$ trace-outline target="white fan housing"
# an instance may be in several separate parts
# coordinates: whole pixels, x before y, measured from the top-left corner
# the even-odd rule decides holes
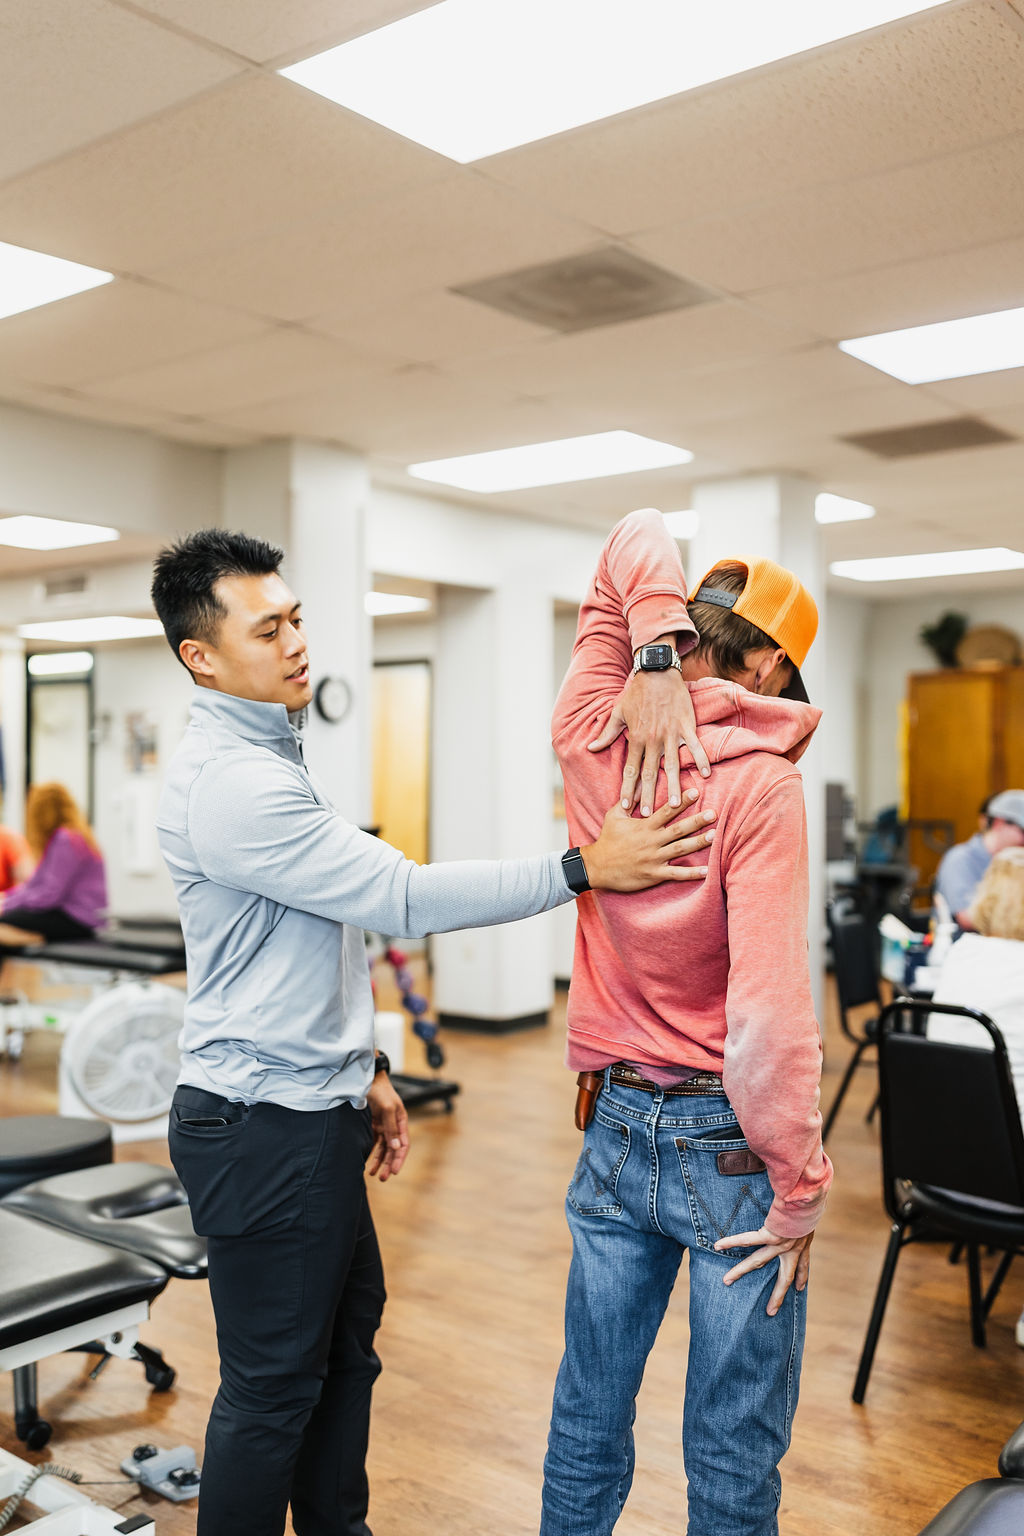
[[[69,1023],[61,1056],[59,1077],[61,1115],[86,1115],[111,1121],[115,1141],[141,1140],[165,1136],[169,1109],[180,1067],[179,1038],[184,1018],[185,992],[156,982],[123,982],[98,995]]]

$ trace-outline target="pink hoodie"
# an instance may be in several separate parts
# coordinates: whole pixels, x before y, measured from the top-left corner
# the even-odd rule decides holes
[[[806,936],[808,899],[806,827],[799,760],[821,716],[811,705],[754,694],[733,683],[709,677],[689,685],[702,744],[712,764],[712,778],[702,781],[685,746],[680,749],[684,788],[695,787],[718,814],[706,881],[661,887],[635,896],[596,891],[579,899],[576,947],[568,1014],[568,1065],[576,1070],[596,1070],[618,1061],[719,1072],[748,1144],[764,1159],[775,1196],[766,1224],[780,1236],[796,1237],[813,1230],[822,1213],[833,1170],[822,1148],[819,1097],[821,1043],[811,995]],[[573,658],[555,707],[552,735],[564,777],[569,836],[574,845],[595,840],[607,807],[617,799],[627,748],[624,736],[603,753],[588,753],[632,670],[634,649],[666,633],[695,633],[685,610],[686,588],[677,548],[656,511],[642,511],[623,519],[610,534],[581,612]],[[662,771],[655,804],[663,804],[668,792]]]

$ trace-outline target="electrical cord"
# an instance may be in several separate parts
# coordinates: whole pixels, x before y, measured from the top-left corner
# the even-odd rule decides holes
[[[6,1530],[18,1509],[35,1483],[45,1476],[58,1477],[78,1485],[82,1480],[81,1475],[68,1467],[55,1464],[44,1464],[33,1469],[25,1478],[17,1490],[7,1498],[0,1514],[0,1531]]]

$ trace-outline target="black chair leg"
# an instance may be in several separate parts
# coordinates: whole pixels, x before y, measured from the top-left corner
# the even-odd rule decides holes
[[[52,1433],[51,1426],[38,1414],[37,1383],[37,1367],[34,1362],[17,1368],[13,1372],[13,1380],[16,1435],[33,1451],[42,1449],[48,1442]]]
[[[867,1045],[868,1041],[860,1041],[857,1045],[847,1067],[837,1092],[824,1123],[822,1135],[823,1142],[827,1139],[849,1087],[856,1069]]]
[[[996,1299],[1012,1264],[1015,1254],[1012,1249],[1003,1253],[992,1280],[984,1297],[982,1310],[983,1318],[987,1318]]]
[[[865,1123],[871,1125],[880,1106],[880,1093],[876,1093],[870,1108],[865,1118]]]
[[[967,1264],[969,1283],[970,1309],[972,1341],[976,1347],[983,1348],[986,1344],[985,1321],[981,1285],[980,1255],[977,1243],[969,1242],[967,1246]]]
[[[948,1262],[952,1265],[957,1265],[963,1253],[964,1245],[963,1241],[957,1241],[953,1243],[948,1256]]]
[[[893,1223],[862,1352],[852,1396],[855,1403],[863,1403],[886,1307],[894,1276],[899,1254],[904,1238],[904,1229],[899,1223]]]

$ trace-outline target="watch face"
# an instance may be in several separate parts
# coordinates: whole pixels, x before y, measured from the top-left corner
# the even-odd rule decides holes
[[[673,648],[666,644],[645,645],[640,652],[640,669],[645,670],[663,670],[672,666]]]

